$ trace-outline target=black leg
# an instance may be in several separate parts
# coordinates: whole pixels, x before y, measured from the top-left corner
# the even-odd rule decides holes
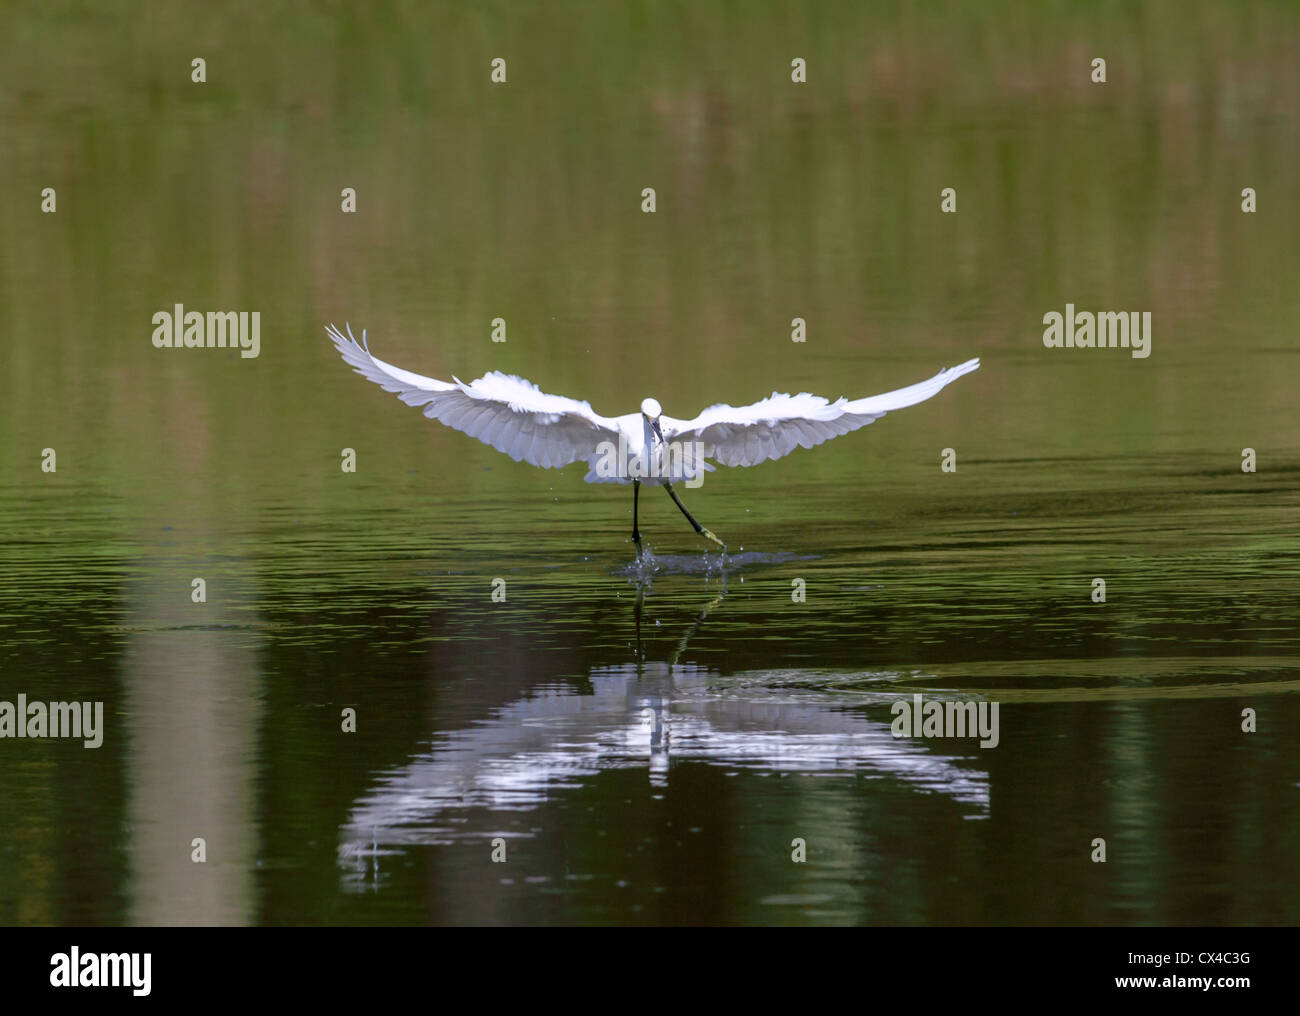
[[[634,608],[634,614],[637,644],[636,659],[638,667],[638,677],[641,677],[641,664],[644,660],[644,653],[641,640],[641,625],[644,597],[644,586],[638,583],[636,590],[636,598]]]
[[[641,549],[641,539],[638,527],[638,506],[640,481],[634,478],[634,513],[632,539],[636,545],[639,556]]]
[[[697,533],[715,542],[725,551],[725,544],[709,530],[701,526],[690,513],[674,491],[670,483],[664,483],[664,487],[674,502],[694,528]]]

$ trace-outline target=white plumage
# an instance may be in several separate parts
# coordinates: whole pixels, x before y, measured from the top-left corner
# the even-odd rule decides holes
[[[727,466],[750,466],[789,454],[796,447],[811,448],[829,439],[866,426],[893,410],[908,407],[929,399],[954,380],[980,367],[977,357],[941,371],[932,378],[895,391],[852,401],[840,398],[834,402],[805,392],[795,396],[777,393],[744,408],[721,404],[710,407],[691,420],[678,420],[664,416],[660,420],[667,438],[702,442],[705,456]]]
[[[353,338],[349,327],[346,338],[331,324],[327,331],[345,361],[359,373],[412,406],[422,407],[425,415],[476,438],[517,460],[552,469],[595,456],[601,441],[618,440],[617,422],[597,415],[588,403],[544,393],[525,379],[493,371],[467,385],[455,378],[451,384],[411,372],[379,360]]]
[[[841,398],[833,402],[807,393],[793,395],[776,393],[749,406],[713,405],[689,421],[664,415],[652,418],[642,411],[609,418],[596,413],[588,402],[541,392],[534,384],[516,376],[493,371],[472,382],[444,382],[399,368],[375,357],[349,333],[345,336],[332,324],[326,329],[343,359],[359,373],[412,406],[422,407],[426,416],[480,440],[519,461],[546,468],[558,468],[581,460],[589,464],[588,482],[630,482],[632,475],[599,476],[603,448],[623,442],[628,458],[659,450],[666,444],[701,445],[704,458],[729,466],[750,466],[787,455],[797,447],[810,448],[876,421],[888,412],[926,401],[954,380],[980,367],[978,357],[944,370],[929,379],[898,390],[852,401]],[[683,448],[684,468],[678,475],[638,476],[645,483],[675,482],[693,473],[692,449]],[[642,408],[659,409],[657,401],[648,398]],[[653,424],[658,423],[663,441],[657,440]]]
[[[638,412],[608,418],[595,412],[588,402],[547,394],[525,379],[493,371],[468,384],[456,379],[447,383],[408,371],[373,357],[364,341],[358,345],[349,326],[347,337],[331,324],[326,330],[344,360],[359,373],[441,423],[468,434],[517,460],[552,469],[583,461],[588,464],[587,482],[628,483],[663,485],[698,533],[722,546],[722,541],[693,518],[671,485],[691,481],[714,469],[708,458],[727,466],[748,466],[787,455],[796,447],[810,448],[873,422],[888,412],[926,401],[954,380],[980,367],[978,358],[944,370],[928,380],[895,391],[853,401],[840,398],[834,402],[804,392],[794,396],[776,393],[750,406],[713,405],[689,421],[666,416],[655,398],[644,399]],[[632,540],[641,548],[635,497]]]

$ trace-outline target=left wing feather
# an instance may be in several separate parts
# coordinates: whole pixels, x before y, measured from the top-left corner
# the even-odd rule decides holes
[[[805,392],[794,396],[776,393],[751,405],[738,407],[722,404],[709,407],[691,421],[661,417],[665,437],[683,441],[700,441],[704,447],[704,455],[728,466],[748,466],[787,455],[796,447],[811,448],[832,438],[864,427],[892,410],[903,408],[929,399],[948,384],[980,366],[978,358],[944,370],[927,380],[895,391],[852,401],[841,398],[834,402]]]
[[[360,374],[412,406],[423,407],[424,415],[469,435],[520,461],[547,468],[558,468],[596,455],[602,442],[618,440],[617,423],[594,412],[589,403],[542,392],[535,384],[515,376],[493,371],[467,384],[455,378],[449,383],[407,371],[372,356],[367,346],[357,342],[348,327],[347,337],[331,324],[326,330],[343,359]]]

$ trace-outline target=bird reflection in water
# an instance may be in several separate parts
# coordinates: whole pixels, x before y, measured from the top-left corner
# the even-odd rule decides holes
[[[359,890],[378,885],[380,858],[411,848],[501,835],[501,813],[540,809],[560,792],[587,784],[603,771],[642,768],[659,792],[668,792],[673,766],[689,763],[721,766],[730,772],[791,773],[838,775],[855,772],[888,779],[919,792],[944,794],[974,818],[988,816],[988,773],[978,760],[941,754],[932,742],[893,738],[888,719],[870,719],[867,707],[882,706],[898,696],[895,674],[849,674],[777,669],[726,674],[684,659],[689,647],[727,599],[729,582],[725,573],[663,659],[651,660],[649,582],[634,580],[632,661],[589,668],[582,682],[562,673],[468,725],[434,732],[432,742],[399,767],[375,772],[371,787],[355,802],[340,830],[339,859],[344,885]]]

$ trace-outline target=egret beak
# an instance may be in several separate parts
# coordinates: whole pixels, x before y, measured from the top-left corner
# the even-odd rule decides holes
[[[651,426],[661,445],[665,444],[665,442],[661,430],[659,421],[657,418],[651,421]]]

